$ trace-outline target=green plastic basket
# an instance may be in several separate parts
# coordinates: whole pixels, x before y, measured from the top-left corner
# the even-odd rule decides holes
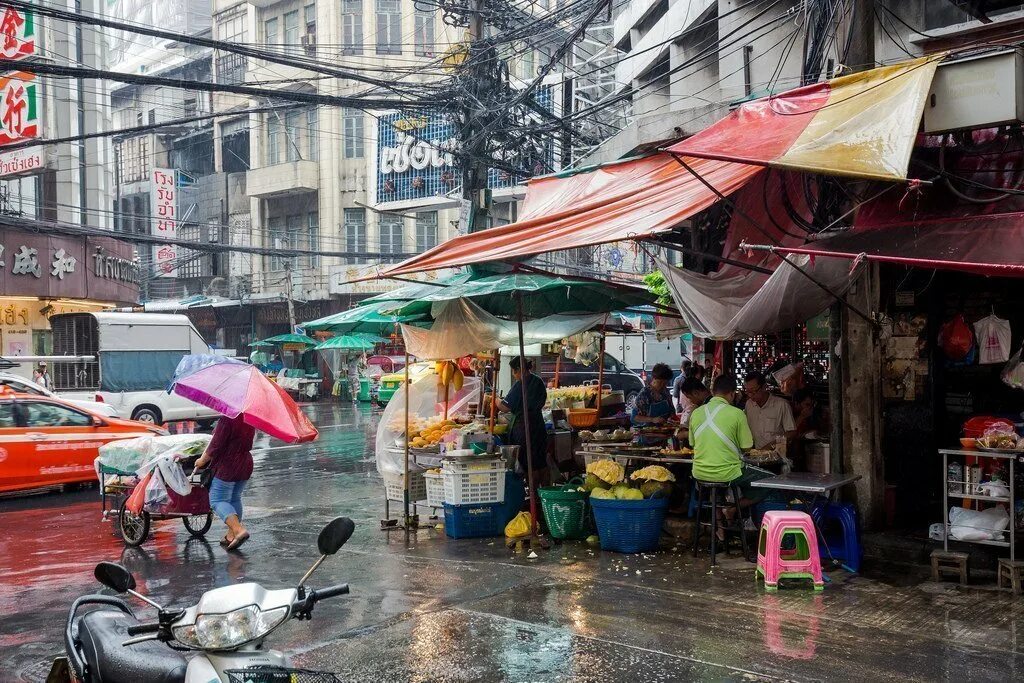
[[[577,490],[583,484],[582,479],[574,478],[562,486],[541,487],[537,490],[541,500],[543,512],[549,533],[553,538],[561,540],[578,540],[588,537],[588,503],[587,494]]]

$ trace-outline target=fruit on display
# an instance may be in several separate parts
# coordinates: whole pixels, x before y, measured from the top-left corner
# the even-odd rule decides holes
[[[639,490],[645,498],[661,498],[670,496],[672,491],[672,486],[670,482],[666,481],[659,481],[649,480],[643,482],[640,486]]]
[[[461,390],[463,386],[465,377],[461,368],[454,361],[437,361],[435,364],[435,371],[438,377],[438,386],[441,387],[451,386],[455,391]]]
[[[643,500],[645,496],[639,489],[625,487],[627,488],[622,489],[617,493],[616,498],[620,500]]]
[[[595,488],[590,494],[590,498],[603,499],[614,499],[616,498],[614,494],[611,490],[607,489],[599,488]]]
[[[592,474],[607,484],[617,484],[621,482],[625,479],[625,469],[622,465],[612,460],[605,459],[595,461],[587,465],[586,470],[588,474]]]
[[[672,482],[676,481],[675,476],[666,468],[660,465],[652,465],[636,470],[629,476],[633,481],[641,480],[661,482]]]
[[[587,474],[582,490],[588,493],[598,488],[607,488],[609,485],[594,474]]]
[[[629,490],[630,486],[626,483],[620,483],[622,484],[617,484],[610,489],[616,499],[623,499],[625,491]]]
[[[459,424],[454,420],[450,419],[446,420],[440,417],[435,417],[428,419],[418,419],[410,425],[409,446],[416,448],[423,448],[439,444],[442,438],[449,432],[459,428]]]

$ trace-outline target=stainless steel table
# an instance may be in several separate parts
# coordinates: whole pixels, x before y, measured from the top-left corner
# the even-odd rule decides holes
[[[810,493],[820,496],[830,497],[834,491],[846,485],[860,480],[863,475],[851,474],[826,474],[799,472],[791,472],[751,482],[751,487]]]

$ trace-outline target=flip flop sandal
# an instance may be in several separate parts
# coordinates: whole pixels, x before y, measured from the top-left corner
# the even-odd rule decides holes
[[[220,540],[219,544],[223,547],[227,548],[232,541],[232,539],[229,539],[226,535],[224,538]]]
[[[231,543],[226,546],[229,551],[238,549],[242,545],[249,539],[250,535],[248,532],[243,532],[242,534],[234,538]]]

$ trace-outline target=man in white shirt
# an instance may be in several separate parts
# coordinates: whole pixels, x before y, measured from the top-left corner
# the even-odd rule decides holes
[[[751,372],[744,377],[744,388],[748,398],[745,409],[755,448],[764,449],[773,447],[778,437],[792,438],[796,429],[791,406],[788,401],[769,392],[764,375],[759,372]]]

